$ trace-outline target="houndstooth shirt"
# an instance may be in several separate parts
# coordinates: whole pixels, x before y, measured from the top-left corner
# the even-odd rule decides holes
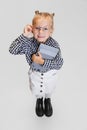
[[[31,58],[33,54],[37,53],[38,48],[40,44],[41,43],[38,43],[36,39],[33,37],[29,38],[25,37],[22,33],[18,38],[13,41],[9,48],[9,52],[12,54],[16,55],[21,54],[19,55],[25,54],[26,58],[27,61],[30,66],[31,69],[37,71],[42,72],[46,72],[52,69],[56,69],[57,70],[61,68],[63,64],[63,58],[61,56],[61,52],[58,42],[56,41],[51,37],[49,37],[45,43],[45,44],[50,46],[53,47],[58,48],[59,50],[59,51],[54,59],[45,59],[45,61],[43,65],[41,65],[42,67],[42,69],[36,69],[35,66],[33,66]]]

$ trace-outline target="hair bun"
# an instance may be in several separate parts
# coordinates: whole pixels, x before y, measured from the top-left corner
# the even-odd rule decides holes
[[[56,14],[54,13],[50,14],[53,16]]]
[[[36,9],[35,14],[39,14],[39,11],[37,10]]]

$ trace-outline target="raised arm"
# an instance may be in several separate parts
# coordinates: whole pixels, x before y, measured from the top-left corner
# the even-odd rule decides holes
[[[19,54],[25,54],[29,45],[30,41],[31,42],[29,38],[28,37],[32,31],[32,29],[31,25],[26,25],[23,31],[23,35],[22,33],[18,38],[13,41],[9,48],[9,52],[16,55]]]

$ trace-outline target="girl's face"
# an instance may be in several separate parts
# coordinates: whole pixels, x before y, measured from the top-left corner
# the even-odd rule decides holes
[[[49,37],[50,36],[51,36],[53,30],[52,29],[50,24],[50,20],[44,18],[40,18],[36,20],[35,25],[33,25],[33,34],[35,38],[35,40],[36,38],[38,42],[45,42]]]

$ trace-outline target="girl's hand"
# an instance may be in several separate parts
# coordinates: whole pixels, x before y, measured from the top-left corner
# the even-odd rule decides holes
[[[23,34],[23,35],[27,37],[31,35],[32,31],[32,25],[27,25],[24,27]]]
[[[43,65],[44,64],[44,60],[41,55],[39,51],[38,54],[39,55],[33,54],[32,57],[32,61],[38,64],[39,64]]]

